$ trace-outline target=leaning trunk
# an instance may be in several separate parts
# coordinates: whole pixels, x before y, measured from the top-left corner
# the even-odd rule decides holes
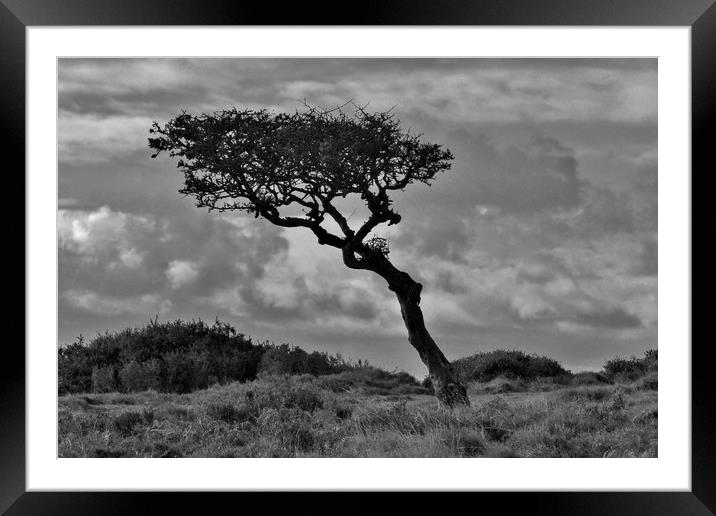
[[[452,366],[440,350],[426,329],[420,305],[422,285],[414,280],[406,273],[395,268],[386,256],[387,252],[375,251],[362,243],[360,246],[350,245],[343,247],[343,260],[348,268],[370,270],[379,275],[387,281],[389,289],[395,293],[400,304],[402,317],[408,332],[408,338],[411,345],[417,350],[422,361],[427,366],[437,399],[442,406],[447,407],[470,404],[465,388],[459,380]],[[356,259],[356,252],[361,256],[362,260]]]
[[[400,304],[402,317],[407,329],[409,342],[418,352],[423,362],[428,368],[430,378],[437,398],[441,405],[448,407],[470,404],[466,389],[459,380],[452,366],[437,345],[425,327],[424,319],[420,306],[420,293],[423,286],[405,275],[399,285],[391,284],[390,288],[395,291]]]

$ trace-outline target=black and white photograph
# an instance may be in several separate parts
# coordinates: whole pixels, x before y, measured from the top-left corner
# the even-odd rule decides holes
[[[657,58],[75,58],[57,59],[58,458],[658,458]]]

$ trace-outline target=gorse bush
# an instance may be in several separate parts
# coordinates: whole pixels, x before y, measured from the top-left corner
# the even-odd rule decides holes
[[[218,383],[253,380],[260,374],[287,374],[330,375],[365,366],[361,361],[356,365],[344,360],[340,355],[333,356],[320,352],[309,353],[299,348],[285,344],[278,346],[262,343],[256,344],[229,325],[216,320],[212,326],[200,320],[159,323],[155,318],[144,327],[100,334],[87,344],[81,335],[77,341],[58,350],[59,394],[82,392],[133,392],[151,389],[164,392],[186,393]]]
[[[658,351],[654,349],[650,349],[644,352],[644,356],[641,358],[634,356],[627,358],[617,357],[607,361],[603,367],[604,372],[609,378],[619,380],[634,380],[650,372],[654,372],[658,371]]]
[[[503,350],[496,350],[487,352],[482,352],[456,360],[453,365],[463,381],[468,382],[473,381],[488,382],[500,376],[510,379],[532,379],[540,377],[552,377],[569,374],[556,360],[547,357],[539,356],[533,354],[529,355],[521,351],[513,350],[509,351]]]
[[[332,374],[347,369],[349,365],[340,355],[332,356],[326,353],[316,351],[309,353],[298,347],[282,344],[283,345],[267,348],[262,356],[259,367],[259,371],[264,374],[279,375],[283,374],[294,375],[306,374],[316,376]]]
[[[92,392],[98,393],[107,392],[113,392],[117,390],[117,384],[115,374],[115,369],[113,366],[99,367],[96,366],[92,368],[91,381]]]
[[[160,324],[155,319],[143,327],[101,334],[86,344],[81,335],[76,342],[58,349],[59,393],[82,392],[105,392],[109,390],[135,391],[152,388],[172,392],[185,392],[195,388],[206,387],[211,378],[217,381],[246,380],[255,378],[264,346],[256,345],[229,325],[217,321],[210,326],[200,320],[187,322],[179,320]]]
[[[150,389],[159,390],[161,383],[161,365],[159,360],[155,359],[151,359],[145,362],[139,363],[133,360],[123,366],[119,373],[120,380],[123,387],[126,392],[142,391]]]

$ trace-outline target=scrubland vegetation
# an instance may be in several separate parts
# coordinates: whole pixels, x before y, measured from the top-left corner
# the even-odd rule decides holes
[[[75,342],[58,350],[58,389],[60,394],[79,392],[131,392],[149,389],[165,392],[186,393],[218,383],[254,380],[259,372],[266,374],[300,374],[323,375],[337,373],[366,365],[361,361],[355,364],[345,360],[339,355],[334,356],[318,352],[308,353],[302,349],[284,344],[277,347],[266,342],[256,343],[227,324],[217,321],[211,326],[200,320],[187,322],[179,320],[159,324],[156,319],[141,328],[100,334],[87,344],[81,336]]]
[[[201,322],[159,324],[155,321],[141,329],[101,335],[88,344],[78,342],[60,351],[58,455],[64,457],[657,457],[657,351],[649,349],[642,358],[615,358],[606,362],[602,371],[572,374],[553,359],[506,350],[479,353],[454,362],[468,388],[471,406],[447,410],[438,407],[428,380],[421,382],[406,373],[387,372],[360,361],[355,363],[322,353],[311,353],[285,345],[254,344],[223,323],[209,326]]]

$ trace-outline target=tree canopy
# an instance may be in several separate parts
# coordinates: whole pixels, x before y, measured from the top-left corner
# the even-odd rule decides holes
[[[349,114],[342,107],[328,110],[310,107],[292,114],[236,108],[196,116],[183,112],[162,126],[155,122],[150,130],[149,146],[156,151],[152,158],[165,151],[179,159],[177,165],[183,172],[185,181],[180,193],[195,197],[197,206],[219,211],[242,210],[264,218],[278,226],[308,228],[317,236],[319,243],[360,253],[371,249],[363,240],[381,223],[398,224],[402,217],[392,209],[391,191],[400,190],[415,182],[429,184],[439,172],[449,169],[453,154],[440,145],[421,142],[420,137],[402,129],[392,111],[369,113],[364,107],[353,105],[353,112]],[[335,206],[335,199],[358,194],[370,212],[369,217],[355,230],[349,226],[347,219]],[[331,233],[322,224],[329,216],[342,231],[338,234]],[[376,251],[385,252],[385,241],[371,240]]]

